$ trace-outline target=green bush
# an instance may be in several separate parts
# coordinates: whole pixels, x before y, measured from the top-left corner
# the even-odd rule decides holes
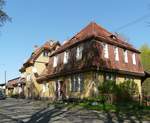
[[[14,98],[18,98],[19,96],[19,94],[12,94],[11,97]]]
[[[123,83],[117,84],[116,85],[115,81],[106,81],[104,82],[98,87],[99,91],[99,96],[100,94],[99,98],[103,100],[106,104],[106,102],[109,103],[117,102],[132,101],[133,97],[133,95],[138,95],[137,86],[137,84],[133,81],[124,81]]]

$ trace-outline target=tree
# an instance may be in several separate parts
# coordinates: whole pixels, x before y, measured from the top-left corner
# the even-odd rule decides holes
[[[150,46],[147,44],[143,44],[145,45],[142,45],[140,49],[141,53],[141,58],[143,66],[145,71],[150,72]],[[150,88],[149,90],[150,86],[150,79],[146,79],[143,84],[143,91],[145,94],[150,96]]]
[[[0,0],[0,26],[2,26],[6,21],[10,21],[11,20],[9,16],[8,16],[6,12],[3,11],[3,8],[5,4],[5,0]]]

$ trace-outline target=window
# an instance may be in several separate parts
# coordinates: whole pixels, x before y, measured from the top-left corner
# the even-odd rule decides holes
[[[109,58],[108,49],[108,44],[103,43],[103,48],[104,56],[105,58]]]
[[[78,60],[82,59],[82,56],[83,46],[78,46],[76,52],[76,59]]]
[[[32,71],[33,73],[37,73],[37,68],[36,67],[32,67]]]
[[[54,56],[53,67],[56,67],[57,66],[58,58],[57,56]]]
[[[134,81],[134,77],[130,76],[125,76],[124,80],[127,81]]]
[[[71,91],[74,92],[79,92],[83,91],[84,86],[83,88],[84,85],[82,84],[84,84],[83,79],[83,74],[77,74],[73,76],[72,75],[71,82]]]
[[[118,47],[114,47],[114,49],[115,61],[119,61],[119,56]]]
[[[98,79],[98,72],[93,72],[93,81]]]
[[[68,63],[69,56],[69,52],[64,52],[64,64]]]
[[[116,81],[116,75],[115,74],[107,73],[106,73],[104,77],[106,81]]]
[[[135,66],[136,64],[136,57],[134,52],[132,55],[132,61]]]
[[[31,74],[28,74],[26,78],[28,82],[31,81],[32,81]]]
[[[45,82],[43,85],[43,92],[46,92],[49,88],[49,84]]]
[[[49,51],[45,50],[43,52],[43,56],[46,57],[50,56],[49,55]]]
[[[124,50],[124,62],[127,63],[128,63],[128,57],[127,50]]]

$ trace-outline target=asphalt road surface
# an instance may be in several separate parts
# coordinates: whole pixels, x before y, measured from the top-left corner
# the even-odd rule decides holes
[[[88,110],[81,108],[76,108],[64,106],[59,106],[55,107],[54,105],[46,105],[49,103],[42,101],[35,101],[23,99],[18,99],[8,98],[5,100],[0,100],[0,123],[138,123],[142,122],[146,123],[150,123],[149,121],[142,121],[141,119],[134,116],[128,116],[124,115],[121,117],[117,117],[116,114],[107,112],[99,111],[100,112],[96,111]]]

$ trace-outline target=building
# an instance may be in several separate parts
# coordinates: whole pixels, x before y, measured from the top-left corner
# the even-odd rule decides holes
[[[11,96],[15,95],[19,95],[21,93],[20,88],[18,85],[18,83],[20,79],[20,77],[16,77],[18,78],[14,78],[10,80],[9,79],[6,85],[6,95],[11,97]]]
[[[142,93],[141,92],[141,82],[145,75],[141,62],[140,57],[140,52],[136,49],[130,44],[125,41],[112,33],[109,32],[105,29],[95,23],[92,22],[69,40],[67,41],[61,46],[53,53],[51,55],[47,66],[45,71],[41,75],[37,77],[37,81],[42,84],[46,82],[49,86],[50,98],[55,99],[61,99],[62,97],[69,98],[85,98],[91,96],[94,94],[98,93],[98,87],[101,82],[105,82],[107,80],[114,80],[118,84],[123,82],[126,80],[134,80],[138,87],[138,94],[141,98]]]
[[[5,93],[6,85],[5,83],[1,83],[0,86],[0,92],[1,90],[4,94]]]
[[[37,83],[36,78],[37,77],[44,71],[48,63],[49,59],[49,55],[55,51],[60,45],[59,42],[55,42],[51,40],[51,41],[46,42],[45,44],[40,47],[36,47],[36,48],[30,57],[23,65],[21,69],[19,70],[21,73],[22,83],[24,80],[25,85],[24,90],[24,94],[26,98],[34,98],[38,99],[42,97],[48,97],[49,93],[49,92],[44,91],[44,88],[48,88],[47,84],[41,84]]]

